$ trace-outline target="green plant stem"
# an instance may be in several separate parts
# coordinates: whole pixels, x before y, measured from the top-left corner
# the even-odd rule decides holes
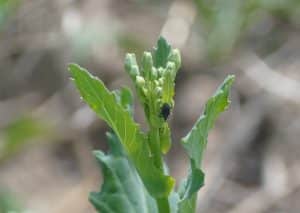
[[[163,170],[163,164],[161,156],[160,147],[160,141],[159,132],[158,128],[152,127],[149,132],[149,144],[151,151],[152,156],[154,159],[155,166],[161,170]]]
[[[154,159],[155,166],[161,170],[162,171],[164,171],[163,164],[162,155],[161,157],[160,142],[159,129],[156,127],[150,127],[149,136],[149,144],[151,151],[151,153]],[[169,202],[167,197],[162,197],[164,198],[156,198],[156,202],[158,207],[159,213],[169,213],[170,211],[170,209]]]
[[[196,192],[193,196],[192,194],[191,201],[191,208],[192,208],[191,212],[195,212],[196,213],[197,207],[197,194]]]
[[[157,198],[156,201],[158,208],[159,213],[170,213],[170,208],[168,198]]]

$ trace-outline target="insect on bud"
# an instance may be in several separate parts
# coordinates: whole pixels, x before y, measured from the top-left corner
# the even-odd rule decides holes
[[[161,108],[160,116],[162,116],[166,122],[166,120],[167,120],[170,114],[171,108],[171,107],[168,103],[164,103]]]

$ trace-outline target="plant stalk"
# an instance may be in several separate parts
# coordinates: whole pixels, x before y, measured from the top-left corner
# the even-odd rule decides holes
[[[150,127],[149,136],[149,145],[151,150],[152,156],[153,154],[154,162],[155,166],[163,172],[164,172],[162,154],[161,156],[160,142],[159,129],[156,127]],[[168,197],[164,197],[162,198],[156,198],[157,208],[158,206],[159,213],[170,213],[170,208],[169,204]]]
[[[157,198],[156,201],[158,208],[159,213],[170,213],[170,208],[168,198]]]
[[[160,141],[159,132],[158,128],[152,127],[149,132],[149,144],[151,151],[152,156],[154,159],[154,163],[156,167],[163,171],[163,163],[161,155],[160,146]]]

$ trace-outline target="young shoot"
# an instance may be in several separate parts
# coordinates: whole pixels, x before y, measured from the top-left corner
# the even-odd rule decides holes
[[[69,69],[75,84],[83,99],[99,117],[107,123],[112,130],[106,134],[110,149],[107,155],[101,151],[95,151],[94,154],[101,168],[104,181],[99,192],[91,193],[89,199],[97,211],[103,213],[196,213],[197,192],[204,184],[204,174],[200,167],[207,141],[208,133],[220,113],[226,110],[229,105],[229,91],[235,76],[228,76],[208,101],[202,114],[196,122],[191,130],[181,141],[182,146],[186,150],[190,163],[187,177],[180,183],[177,191],[175,187],[175,179],[167,173],[167,166],[163,159],[171,147],[171,134],[168,121],[175,105],[173,101],[176,75],[181,65],[180,50],[171,48],[164,38],[160,37],[153,52],[145,52],[139,65],[134,54],[127,54],[125,58],[125,69],[132,81],[137,93],[138,99],[143,108],[148,126],[147,132],[143,132],[140,127],[133,119],[133,98],[130,89],[126,88],[113,91],[108,90],[100,79],[93,76],[85,69],[75,64],[69,65]]]

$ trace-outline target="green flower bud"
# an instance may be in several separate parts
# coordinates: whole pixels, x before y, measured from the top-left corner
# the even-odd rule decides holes
[[[173,49],[171,52],[170,56],[169,57],[168,61],[173,62],[175,65],[176,72],[180,67],[181,65],[181,60],[180,51],[177,49]]]
[[[133,65],[131,68],[131,69],[130,73],[129,73],[132,79],[135,79],[137,75],[138,77],[139,73],[139,69],[137,65]]]
[[[158,72],[158,77],[159,77],[163,76],[164,68],[160,67],[159,69],[158,67],[157,74]]]
[[[151,74],[153,65],[153,61],[152,56],[150,52],[145,52],[143,53],[142,62],[142,69],[143,75],[146,79],[150,79]]]
[[[157,69],[154,67],[152,67],[151,78],[151,80],[153,80],[157,79],[158,75]]]
[[[158,79],[159,84],[160,86],[163,85],[164,81],[164,78],[162,77]]]
[[[139,75],[139,71],[138,66],[136,60],[135,54],[126,54],[125,60],[124,65],[125,63],[125,69],[128,74],[129,74],[132,79],[135,79],[136,76]]]
[[[142,87],[142,91],[145,97],[149,96],[148,95],[148,89],[147,89],[144,87]]]
[[[145,79],[141,76],[136,76],[136,84],[140,87],[144,87],[145,85]]]
[[[165,76],[168,74],[166,73],[170,73],[172,78],[172,80],[174,80],[177,72],[175,63],[174,62],[170,62],[170,60],[167,64],[167,65],[164,75]]]
[[[162,92],[162,88],[160,87],[156,87],[155,90],[155,94],[159,96],[161,96]]]

